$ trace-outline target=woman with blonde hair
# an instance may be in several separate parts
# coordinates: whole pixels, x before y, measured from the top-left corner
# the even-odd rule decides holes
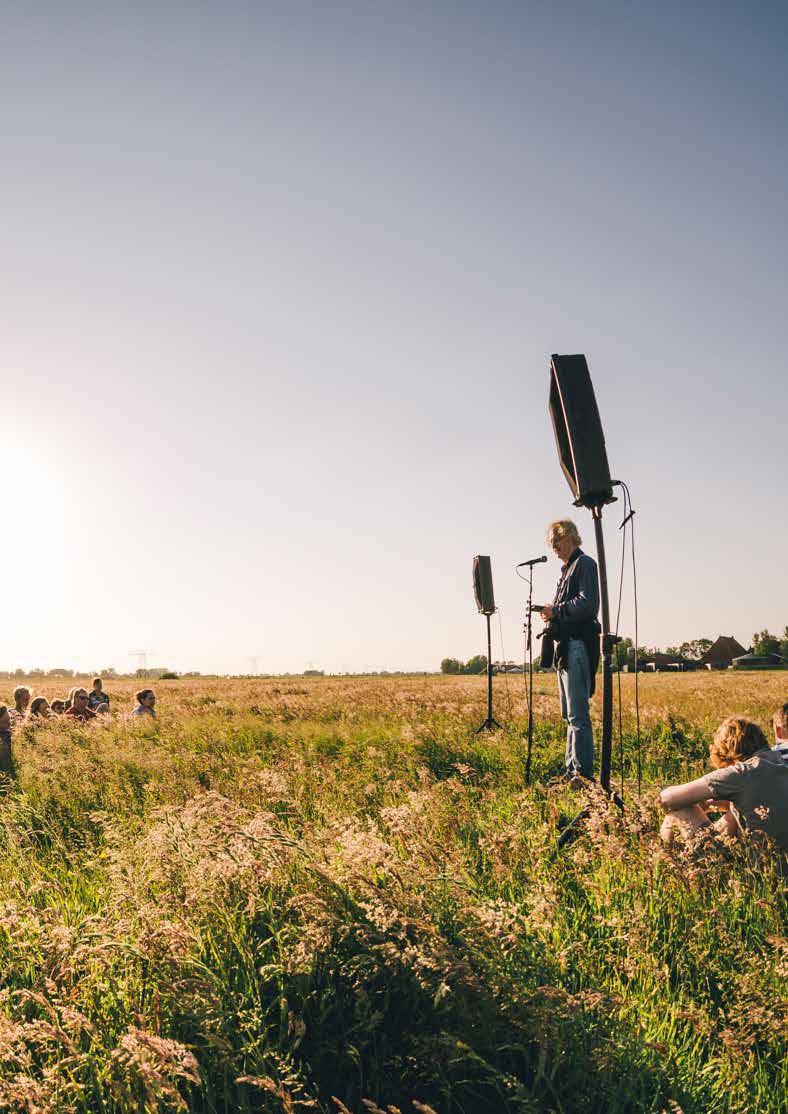
[[[9,713],[12,723],[20,723],[24,720],[31,697],[30,689],[26,686],[20,685],[15,688],[13,693],[14,703],[14,708],[9,710]]]
[[[781,851],[788,852],[788,767],[779,754],[771,749],[765,735],[757,724],[743,717],[729,717],[717,728],[710,749],[710,759],[713,771],[689,783],[663,789],[659,796],[660,804],[667,814],[661,828],[661,837],[669,842],[678,830],[684,833],[705,828],[732,836],[741,836],[745,832],[759,832],[769,836]],[[724,815],[713,825],[706,813],[715,801]]]

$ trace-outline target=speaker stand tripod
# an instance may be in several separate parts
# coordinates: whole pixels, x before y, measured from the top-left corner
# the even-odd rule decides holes
[[[503,729],[493,715],[492,679],[493,675],[493,670],[491,652],[491,612],[485,612],[486,625],[487,629],[487,716],[483,723],[473,733],[478,734],[485,730]]]
[[[600,591],[602,622],[601,643],[603,694],[602,729],[600,769],[600,785],[609,798],[619,809],[623,810],[623,801],[610,787],[612,759],[612,706],[613,694],[612,671],[612,650],[619,637],[610,633],[610,621],[606,564],[602,526],[602,502],[591,505],[594,524]],[[580,825],[589,816],[589,809],[584,807],[562,831],[558,841],[559,848],[564,846],[578,834]]]

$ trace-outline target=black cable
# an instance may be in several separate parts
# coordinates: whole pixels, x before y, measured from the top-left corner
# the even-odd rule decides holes
[[[635,511],[632,505],[631,494],[627,484],[623,481],[614,481],[617,485],[621,486],[625,496],[625,518],[621,525],[624,532],[624,548],[626,539],[626,526],[630,525],[631,552],[633,573],[634,639],[635,699],[636,721],[636,749],[637,793],[640,798],[642,787],[642,745],[639,700],[639,630],[638,601],[634,521]]]
[[[623,717],[621,687],[621,662],[618,647],[618,642],[623,593],[624,574],[626,553],[626,538],[629,519],[627,515],[627,499],[625,493],[624,500],[624,508],[625,516],[620,528],[622,529],[622,550],[620,566],[618,603],[615,628],[616,650],[618,705],[618,731],[619,753],[620,783],[620,792],[623,799],[624,793],[624,755],[623,732]]]
[[[639,699],[639,677],[638,654],[639,641],[638,636],[638,600],[636,567],[634,517],[635,512],[632,508],[631,497],[628,487],[624,484],[630,508],[631,530],[630,529],[633,576],[634,612],[635,630],[635,694],[637,751],[637,786],[638,798],[641,794],[642,780],[641,737]]]
[[[618,638],[620,626],[620,620],[622,604],[624,574],[626,547],[626,528],[629,522],[629,518],[626,513],[627,509],[627,498],[626,493],[624,498],[625,504],[624,509],[625,513],[625,517],[620,527],[623,531],[622,538],[622,552],[620,568],[618,604],[617,609],[615,632],[616,639]]]
[[[639,691],[638,644],[638,600],[636,567],[634,521],[633,517],[631,525],[631,538],[633,581],[634,607],[635,631],[635,692],[637,748],[636,752],[637,762],[637,789],[638,797],[641,796],[642,775],[641,752],[641,731],[640,724]]]
[[[623,800],[624,794],[624,759],[623,736],[622,707],[621,684],[621,665],[618,653],[618,646],[616,648],[618,700],[619,754],[620,778],[620,794]]]

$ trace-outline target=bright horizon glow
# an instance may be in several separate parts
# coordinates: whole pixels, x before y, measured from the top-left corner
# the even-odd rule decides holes
[[[549,353],[587,353],[614,475],[630,483],[636,512],[641,644],[665,646],[695,637],[782,631],[788,619],[788,593],[779,558],[786,551],[785,454],[788,406],[785,182],[788,177],[788,8],[666,4],[637,11],[627,4],[456,3],[404,9],[339,0],[333,5],[178,4],[124,9],[78,0],[9,14],[0,49],[0,109],[4,114],[2,361],[5,385],[0,437],[6,498],[2,668],[135,668],[129,650],[151,648],[150,663],[181,671],[244,673],[255,656],[260,672],[423,670],[486,650],[471,591],[471,557],[490,553],[504,645],[496,619],[494,657],[521,658],[524,588],[513,566],[543,552],[547,522],[573,516],[593,553],[591,515],[574,509],[557,460],[547,409]],[[612,612],[618,571],[618,502],[604,516]],[[552,557],[535,575],[536,598],[550,599],[559,569]],[[633,634],[631,592],[627,586],[621,631]]]

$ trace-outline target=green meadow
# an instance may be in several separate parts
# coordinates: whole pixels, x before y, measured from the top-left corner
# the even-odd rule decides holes
[[[773,865],[736,846],[711,854],[660,845],[655,797],[659,785],[702,772],[713,727],[727,714],[746,713],[767,728],[774,708],[788,696],[787,674],[643,676],[640,691],[640,755],[631,677],[623,677],[614,751],[627,805],[623,816],[595,797],[581,836],[559,853],[555,834],[586,799],[546,782],[562,769],[563,735],[552,677],[537,678],[533,787],[524,786],[525,704],[522,677],[496,679],[496,713],[505,730],[476,737],[472,730],[484,716],[485,678],[311,678],[158,682],[159,720],[141,725],[118,711],[108,721],[83,727],[58,720],[21,728],[14,737],[16,777],[4,783],[0,811],[0,1110],[27,1112],[205,1111],[500,1112],[769,1112],[787,1111],[785,888]],[[134,682],[108,682],[114,708],[130,707]]]

